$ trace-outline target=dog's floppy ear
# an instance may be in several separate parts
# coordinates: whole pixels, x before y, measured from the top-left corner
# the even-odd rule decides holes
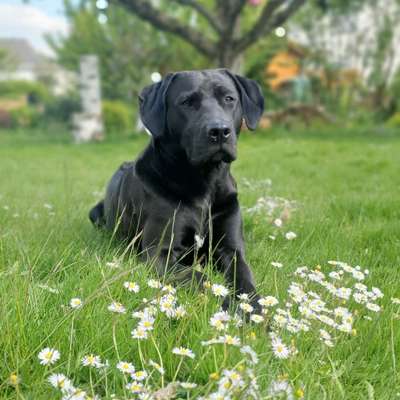
[[[166,129],[166,97],[169,86],[176,74],[170,73],[165,76],[164,79],[159,82],[146,87],[142,91],[139,96],[140,116],[143,123],[150,132],[154,138],[160,137]]]
[[[254,130],[256,127],[264,111],[264,98],[261,89],[260,85],[255,81],[232,73],[228,70],[225,70],[228,74],[233,80],[239,92],[243,113],[246,124],[249,129]]]

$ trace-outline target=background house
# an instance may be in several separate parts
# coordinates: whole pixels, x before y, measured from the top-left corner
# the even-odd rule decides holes
[[[30,81],[32,82],[41,81],[46,83],[53,94],[57,95],[61,95],[70,90],[75,80],[75,75],[69,71],[65,70],[49,58],[35,50],[27,40],[16,38],[0,38],[0,49],[6,53],[7,61],[7,66],[0,67],[0,81]]]

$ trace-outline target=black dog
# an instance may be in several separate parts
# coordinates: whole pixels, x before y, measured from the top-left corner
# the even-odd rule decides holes
[[[247,293],[251,296],[253,305],[257,306],[257,297],[252,273],[245,260],[242,232],[242,223],[235,182],[230,172],[230,163],[236,159],[236,145],[243,118],[249,129],[254,130],[264,110],[264,100],[259,86],[255,81],[233,74],[227,70],[206,70],[173,73],[168,75],[160,82],[145,88],[139,97],[141,119],[152,135],[151,142],[137,161],[124,163],[114,175],[109,183],[105,198],[90,211],[90,219],[96,225],[115,231],[125,238],[131,239],[140,234],[136,248],[149,259],[155,259],[157,271],[161,277],[173,273],[173,277],[181,282],[193,279],[200,283],[205,279],[205,275],[193,268],[194,261],[211,255],[215,266],[223,273],[236,294]]]

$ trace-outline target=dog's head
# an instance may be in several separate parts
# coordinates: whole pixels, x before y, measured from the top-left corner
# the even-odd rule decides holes
[[[145,126],[151,133],[155,142],[166,143],[171,142],[182,148],[191,164],[196,166],[223,161],[230,162],[236,159],[236,144],[243,118],[249,129],[255,129],[264,109],[264,101],[260,87],[255,81],[234,74],[227,70],[219,70],[192,71],[169,74],[160,82],[145,88],[139,97],[141,118]]]

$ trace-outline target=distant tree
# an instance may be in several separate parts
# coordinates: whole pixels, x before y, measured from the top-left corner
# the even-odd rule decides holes
[[[246,50],[280,26],[293,16],[299,8],[305,4],[308,0],[217,0],[213,1],[205,0],[110,0],[110,5],[120,5],[126,10],[138,16],[160,30],[174,34],[193,46],[199,52],[209,60],[211,64],[220,67],[237,68],[241,56]],[[201,21],[197,24],[190,23],[190,15],[193,11]]]
[[[110,7],[107,13],[107,23],[101,23],[98,19],[98,14],[94,1],[82,1],[77,5],[65,0],[65,12],[70,24],[70,33],[66,36],[48,36],[48,41],[55,53],[59,63],[67,68],[74,70],[78,69],[81,55],[88,54],[95,54],[99,57],[100,65],[103,97],[110,99],[121,99],[129,102],[134,100],[141,87],[150,82],[150,76],[152,72],[157,71],[163,73],[171,69],[182,69],[199,68],[207,66],[207,60],[186,44],[172,36],[155,30],[135,16],[118,7]]]

